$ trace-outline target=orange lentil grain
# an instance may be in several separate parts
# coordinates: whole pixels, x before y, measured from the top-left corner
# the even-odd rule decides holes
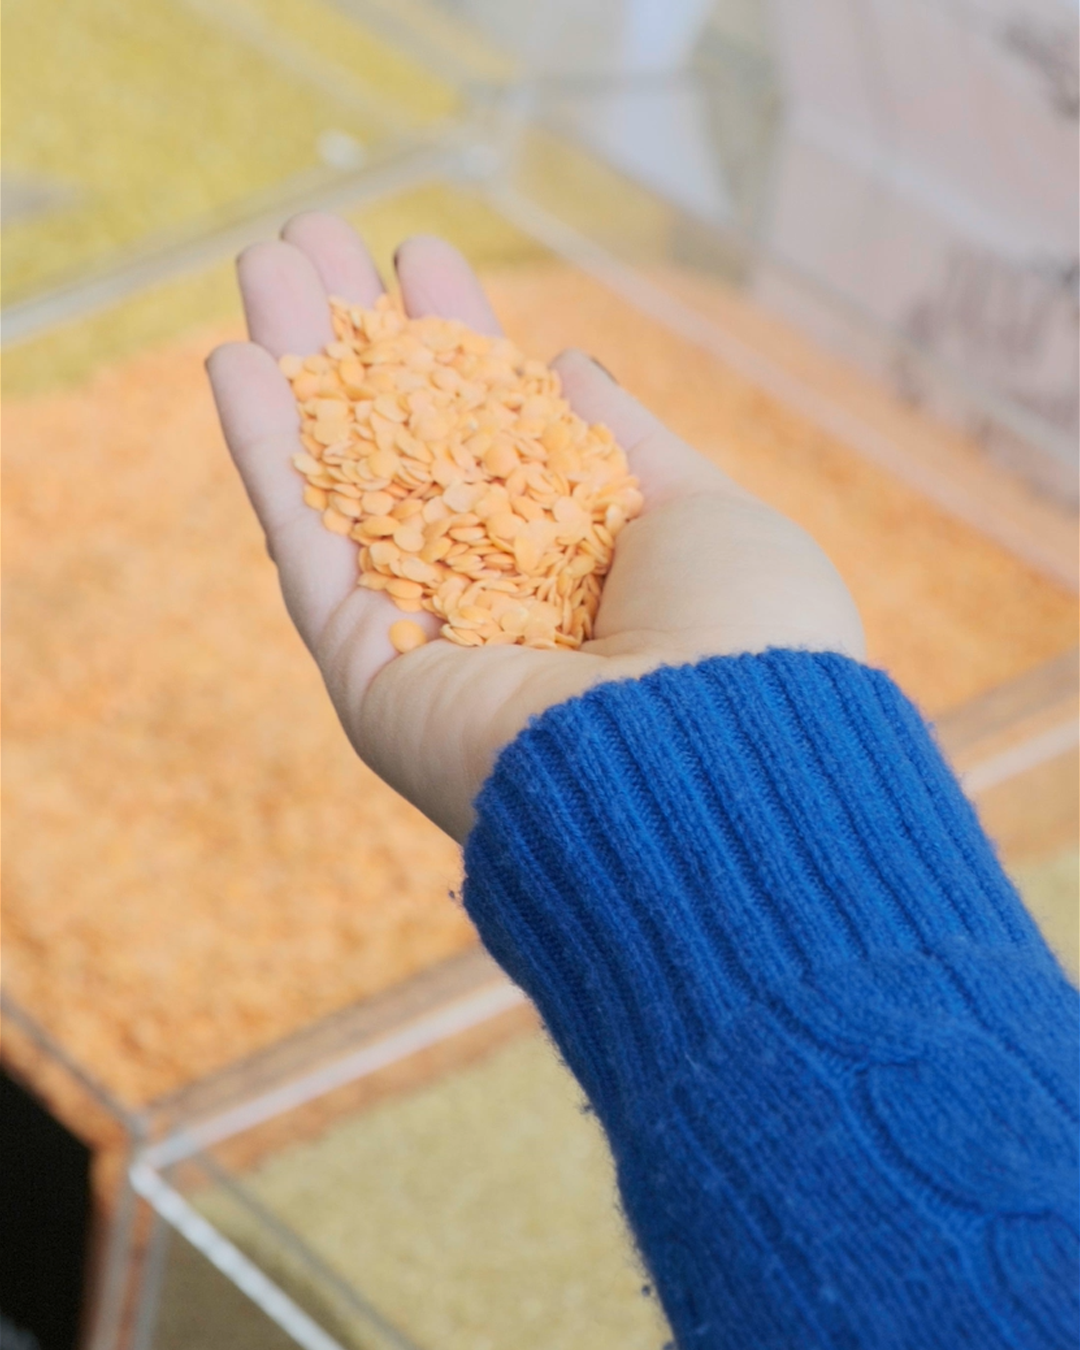
[[[427,638],[422,628],[416,622],[409,620],[400,620],[391,625],[389,632],[389,637],[392,644],[399,653],[403,654],[426,644]]]
[[[322,513],[323,523],[327,529],[336,534],[348,535],[352,527],[352,521],[332,507],[327,507]]]
[[[389,516],[395,504],[395,499],[387,493],[382,491],[370,491],[364,493],[361,498],[361,502],[365,515],[372,516]]]
[[[391,536],[400,528],[400,522],[391,516],[373,516],[364,518],[361,523],[361,528],[364,534],[374,537]]]
[[[371,311],[330,300],[335,341],[314,358],[284,357],[280,363],[300,407],[303,452],[292,463],[306,479],[305,501],[322,512],[326,527],[359,542],[359,585],[388,593],[406,613],[425,609],[445,619],[442,635],[462,646],[517,643],[547,649],[579,646],[592,631],[602,579],[610,568],[616,534],[643,506],[641,494],[609,429],[583,422],[563,399],[558,376],[541,362],[525,358],[511,342],[471,332],[461,323],[432,316],[409,321],[385,295]],[[391,641],[400,652],[426,640],[418,625],[401,620],[391,628]]]
[[[393,537],[394,541],[402,551],[415,554],[420,552],[425,543],[425,536],[420,529],[404,524],[394,531]]]
[[[420,599],[425,591],[420,583],[403,578],[393,577],[388,583],[386,589],[389,594],[399,600],[415,601]]]

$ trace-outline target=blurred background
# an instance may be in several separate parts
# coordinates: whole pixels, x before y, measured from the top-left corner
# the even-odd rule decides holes
[[[583,346],[690,441],[817,536],[856,594],[875,661],[930,715],[1015,880],[1068,969],[1077,971],[1076,549],[1078,392],[1078,9],[1068,0],[220,0],[11,0],[4,6],[2,216],[5,641],[5,1080],[27,1153],[25,1210],[86,1213],[67,1254],[40,1224],[22,1243],[48,1294],[41,1312],[25,1268],[0,1263],[0,1344],[170,1350],[256,1346],[658,1350],[667,1334],[620,1224],[605,1147],[516,992],[484,958],[456,901],[457,850],[353,759],[280,604],[272,571],[221,444],[201,365],[212,345],[242,332],[230,258],[304,208],[335,209],[362,229],[387,277],[400,239],[420,231],[448,236],[477,266],[510,335],[537,357]]]

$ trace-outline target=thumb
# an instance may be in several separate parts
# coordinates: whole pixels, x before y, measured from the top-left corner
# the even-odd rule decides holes
[[[678,437],[622,387],[600,365],[581,350],[569,349],[552,361],[552,367],[560,376],[564,394],[573,410],[588,423],[602,423],[608,427],[627,456],[631,471],[638,479],[649,508],[670,500],[705,491],[726,491],[745,495],[725,473]]]

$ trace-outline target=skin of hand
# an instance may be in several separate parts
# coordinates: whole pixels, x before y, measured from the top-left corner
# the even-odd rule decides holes
[[[473,823],[472,803],[501,749],[537,714],[601,682],[637,677],[661,666],[777,647],[838,651],[862,660],[864,635],[853,601],[831,562],[803,530],[737,486],[725,473],[675,436],[585,354],[567,350],[553,363],[572,409],[588,422],[607,424],[624,450],[645,498],[644,512],[621,531],[597,616],[594,638],[577,651],[533,650],[516,646],[465,649],[438,637],[436,616],[415,615],[435,641],[398,657],[387,633],[400,614],[388,596],[357,587],[357,545],[324,529],[319,515],[302,501],[303,481],[290,462],[299,445],[299,417],[288,383],[275,363],[284,354],[310,355],[332,341],[328,295],[371,306],[384,287],[361,239],[337,217],[309,212],[290,220],[279,241],[254,245],[239,256],[238,272],[251,342],[225,344],[210,355],[208,369],[227,443],[264,530],[290,615],[317,662],[342,725],[361,759],[451,836],[463,843]],[[403,243],[394,261],[407,314],[457,318],[482,333],[499,334],[499,325],[474,274],[459,253],[437,237],[418,236]]]

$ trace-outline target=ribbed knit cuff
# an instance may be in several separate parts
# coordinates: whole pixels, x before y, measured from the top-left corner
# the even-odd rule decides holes
[[[970,808],[915,710],[884,675],[835,655],[776,651],[711,660],[597,688],[542,715],[504,751],[477,801],[478,822],[466,846],[465,903],[491,952],[532,997],[608,1134],[625,1209],[680,1347],[697,1350],[751,1347],[1054,1348],[1077,1343],[1076,998],[1000,868]]]
[[[809,980],[825,968],[930,954],[944,948],[1042,947],[1042,938],[1005,877],[970,807],[915,709],[884,674],[837,655],[775,650],[761,655],[717,658],[594,689],[541,715],[505,750],[477,800],[477,823],[466,845],[465,904],[489,949],[538,1004],[555,1035],[570,1027],[575,1042],[589,1025],[654,1059],[664,1032],[651,1012],[675,1004],[676,1022],[721,1025],[773,990]],[[569,1052],[589,1091],[604,1062],[600,1046],[583,1044]]]

